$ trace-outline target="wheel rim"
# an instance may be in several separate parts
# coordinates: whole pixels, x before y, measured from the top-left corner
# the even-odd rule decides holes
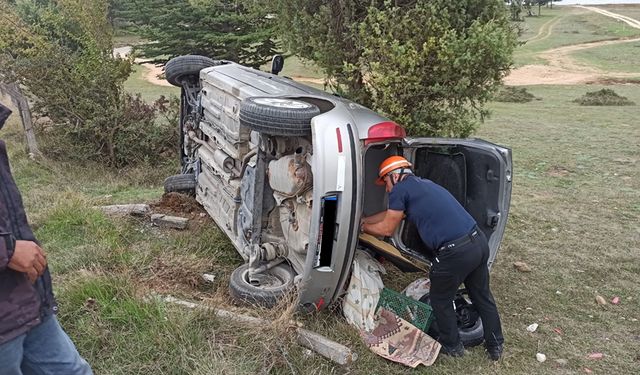
[[[253,287],[266,290],[271,289],[278,288],[283,286],[287,284],[287,280],[283,277],[275,273],[270,272],[271,270],[258,274],[251,276],[249,275],[249,271],[248,269],[243,272],[242,278],[244,282]]]
[[[257,98],[253,99],[254,103],[274,107],[292,109],[300,109],[311,108],[311,104],[302,101],[284,98]]]

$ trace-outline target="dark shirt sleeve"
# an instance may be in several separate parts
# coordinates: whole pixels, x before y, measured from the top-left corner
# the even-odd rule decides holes
[[[406,204],[407,192],[405,188],[404,189],[404,184],[396,184],[393,188],[389,194],[389,199],[388,208],[392,210],[401,211],[406,211]]]

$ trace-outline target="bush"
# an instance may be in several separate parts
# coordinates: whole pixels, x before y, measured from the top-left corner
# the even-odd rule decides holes
[[[49,119],[47,127],[39,127],[43,152],[49,156],[76,161],[91,160],[118,168],[144,161],[154,164],[159,161],[158,154],[173,147],[177,142],[177,130],[175,126],[179,106],[177,99],[170,101],[164,98],[154,104],[147,104],[138,96],[125,94],[123,84],[131,72],[132,59],[113,58],[112,30],[108,20],[109,2],[105,0],[68,0],[60,2],[51,0],[0,3],[0,13],[8,15],[0,20],[0,78],[5,81],[18,83],[28,91],[36,112]],[[157,116],[171,117],[170,121],[160,121]]]
[[[175,97],[168,99],[162,97],[152,104],[147,103],[138,95],[123,94],[120,98],[118,106],[110,111],[97,114],[84,125],[76,127],[63,123],[41,126],[37,128],[47,156],[58,159],[77,161],[90,160],[118,168],[143,162],[150,165],[156,165],[174,153],[175,146],[178,142],[178,129],[176,125],[179,111],[179,100]]]
[[[538,98],[537,98],[532,94],[528,92],[526,88],[522,87],[508,86],[503,86],[496,93],[492,99],[497,102],[520,103],[526,103]]]
[[[635,103],[629,100],[626,97],[618,95],[614,90],[610,89],[602,89],[598,91],[588,92],[581,97],[574,100],[573,102],[579,103],[580,105],[587,106],[614,106],[635,105]]]

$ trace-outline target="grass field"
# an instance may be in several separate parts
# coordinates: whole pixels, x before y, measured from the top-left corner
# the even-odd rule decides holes
[[[268,318],[278,318],[284,312],[240,309],[231,305],[226,292],[229,273],[242,261],[226,238],[193,202],[184,202],[183,210],[192,218],[190,230],[182,232],[151,227],[145,218],[112,218],[91,207],[119,203],[158,202],[162,193],[162,179],[178,170],[176,162],[154,169],[141,168],[111,172],[94,165],[81,166],[30,160],[25,153],[23,137],[14,114],[0,136],[7,143],[16,180],[23,193],[28,215],[44,248],[48,251],[62,324],[98,374],[468,374],[573,374],[591,371],[596,374],[635,374],[640,368],[640,248],[640,128],[639,123],[640,85],[607,86],[639,105],[624,107],[582,107],[571,100],[605,86],[532,86],[527,89],[541,100],[521,104],[490,103],[492,115],[479,129],[477,136],[512,148],[514,161],[513,192],[507,231],[492,272],[492,286],[501,313],[507,342],[504,360],[490,364],[481,348],[471,349],[463,359],[439,358],[434,367],[411,370],[373,355],[362,343],[357,333],[336,314],[327,311],[311,316],[295,316],[308,327],[353,348],[361,357],[350,367],[340,367],[296,345],[290,330],[281,324],[257,330],[162,302],[158,295],[170,294],[190,300],[204,300],[213,305]],[[148,85],[139,72],[126,86],[133,91],[146,87],[145,98],[152,98],[170,88]],[[598,306],[595,296],[621,297],[620,305]],[[532,267],[531,273],[517,272],[511,264],[522,260]],[[215,281],[209,284],[199,277],[204,271],[215,275]],[[538,351],[547,355],[547,361],[539,364],[534,357]],[[532,334],[524,329],[534,321],[541,326]],[[603,360],[587,359],[592,352],[604,352]],[[417,274],[387,281],[395,286]],[[304,67],[292,63],[292,71],[306,71]]]
[[[544,64],[546,61],[536,56],[540,52],[557,47],[595,41],[606,40],[615,38],[640,36],[640,30],[632,28],[623,23],[600,14],[583,9],[571,7],[556,7],[552,9],[543,9],[541,17],[526,17],[521,26],[524,32],[519,39],[526,43],[519,48],[514,55],[515,65],[520,66],[528,64]],[[626,47],[623,46],[612,46],[613,50]],[[629,7],[628,9],[640,9],[640,7]],[[624,15],[628,14],[620,12]]]

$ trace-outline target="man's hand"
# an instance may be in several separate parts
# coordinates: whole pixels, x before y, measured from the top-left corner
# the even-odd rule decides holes
[[[8,265],[8,267],[16,271],[26,273],[32,283],[43,273],[47,265],[46,255],[42,249],[35,242],[31,241],[17,240],[16,243],[13,255]]]

